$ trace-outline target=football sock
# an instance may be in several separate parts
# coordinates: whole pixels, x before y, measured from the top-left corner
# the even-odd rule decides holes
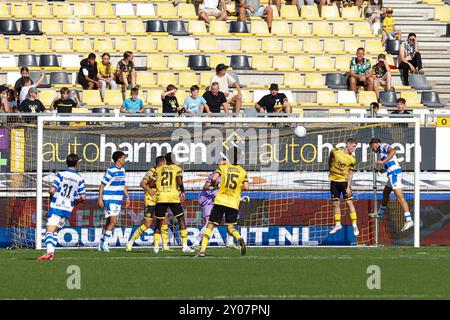
[[[205,251],[209,241],[212,231],[210,228],[206,228],[204,232],[204,233],[201,245],[201,252],[203,252]]]
[[[356,212],[351,212],[350,215],[353,227],[354,226],[358,225],[357,224],[357,216]]]
[[[169,229],[167,224],[162,224],[161,227],[161,234],[163,245],[164,247],[168,246],[169,241],[168,230]]]
[[[336,225],[340,225],[341,223],[341,214],[339,213],[335,213],[334,218],[335,216],[335,223]]]
[[[379,208],[378,213],[379,216],[382,216],[385,212],[387,207],[385,205],[381,205]]]
[[[404,213],[404,215],[406,219],[407,222],[412,221],[412,219],[411,215],[409,211],[408,211]]]
[[[154,236],[154,248],[159,248],[160,238],[161,240],[161,235],[159,233],[155,233]]]
[[[182,230],[180,230],[180,233],[182,241],[182,245],[183,247],[187,247],[187,242],[188,238],[187,240],[188,233],[186,229]]]
[[[45,235],[45,242],[47,250],[47,253],[53,253],[57,244],[57,233],[55,233],[47,232]]]
[[[144,232],[148,229],[144,224],[141,224],[136,230],[132,236],[130,242],[133,243],[138,239],[139,239]]]
[[[103,238],[102,242],[106,243],[106,245],[109,245],[109,241],[111,236],[112,236],[112,232],[113,231],[109,230],[107,231],[106,231],[102,238]]]
[[[229,232],[231,236],[233,236],[234,239],[239,240],[241,237],[240,233],[235,229],[234,229]]]

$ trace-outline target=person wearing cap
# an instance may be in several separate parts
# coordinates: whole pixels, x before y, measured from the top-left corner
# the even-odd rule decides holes
[[[285,113],[291,113],[291,108],[288,101],[287,96],[283,93],[279,93],[279,89],[277,83],[272,83],[269,89],[270,90],[270,94],[263,96],[255,105],[256,110],[259,112],[276,113],[284,112]]]
[[[356,53],[356,57],[352,58],[350,63],[349,84],[349,90],[353,91],[357,94],[357,86],[365,86],[367,91],[374,91],[374,79],[372,75],[372,72],[370,60],[364,58],[365,51],[363,47],[358,48]]]
[[[400,29],[396,28],[396,22],[394,18],[392,17],[393,13],[393,10],[390,6],[386,11],[386,16],[383,21],[383,26],[382,45],[384,46],[388,38],[389,39],[394,39],[401,40],[401,33]]]
[[[423,74],[422,62],[421,55],[419,51],[419,46],[416,37],[416,33],[409,33],[407,40],[400,46],[399,57],[400,62],[399,67],[402,73],[402,81],[404,86],[409,86],[409,72]]]
[[[23,77],[22,82],[23,85],[20,92],[19,97],[19,104],[23,101],[28,98],[29,89],[34,87],[38,87],[41,84],[45,77],[45,73],[43,72],[42,71],[40,78],[35,82],[37,83],[33,83],[30,77]]]
[[[221,63],[216,66],[216,74],[211,79],[210,84],[217,82],[219,85],[219,91],[224,93],[224,94],[227,99],[227,103],[233,106],[233,113],[239,113],[241,108],[242,100],[242,95],[240,90],[240,86],[238,82],[225,71],[230,67],[222,63]],[[237,94],[229,93],[229,87],[235,87],[237,91]]]
[[[248,17],[257,17],[264,18],[268,24],[269,34],[271,30],[273,18],[273,11],[270,5],[266,7],[261,5],[260,0],[240,0],[239,5],[239,10],[237,10],[238,14],[238,20],[242,21],[246,21]]]
[[[372,72],[374,79],[374,90],[376,94],[378,100],[379,100],[380,92],[380,88],[378,87],[383,86],[386,92],[391,90],[392,76],[386,63],[386,58],[385,54],[379,54],[378,57],[378,62],[372,68]]]
[[[205,21],[205,23],[209,25],[210,21],[209,17],[214,16],[217,21],[222,21],[227,19],[227,16],[225,0],[200,0],[196,3],[199,3],[198,15],[198,19]]]
[[[28,98],[27,98],[20,103],[19,108],[19,112],[32,113],[45,112],[45,108],[41,101],[37,98],[40,91],[35,87],[31,87],[28,91]]]

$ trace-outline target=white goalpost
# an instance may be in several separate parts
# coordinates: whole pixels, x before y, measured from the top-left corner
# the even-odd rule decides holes
[[[55,172],[62,169],[62,160],[67,154],[48,149],[58,145],[68,144],[67,151],[81,150],[86,153],[78,169],[90,186],[90,200],[94,203],[96,190],[110,158],[109,153],[121,147],[127,148],[128,161],[125,165],[127,180],[132,182],[133,203],[122,222],[123,228],[115,238],[120,247],[122,242],[139,223],[143,209],[143,192],[139,187],[140,180],[153,164],[155,155],[163,151],[177,153],[179,162],[185,173],[186,189],[191,193],[185,211],[192,238],[197,233],[201,223],[198,195],[209,172],[213,171],[221,148],[227,148],[230,141],[242,142],[245,150],[245,161],[242,165],[249,173],[250,182],[249,203],[243,205],[238,225],[250,245],[337,245],[412,245],[420,248],[420,118],[377,118],[331,117],[297,118],[291,117],[171,117],[153,116],[127,117],[116,114],[112,116],[72,115],[37,116],[36,151],[35,163],[36,183],[35,249],[42,249],[42,233],[46,211],[49,180]],[[347,229],[337,238],[330,238],[328,233],[333,223],[333,215],[327,175],[326,164],[330,148],[338,146],[354,135],[358,141],[357,167],[354,179],[358,216],[363,231],[358,238],[352,239]],[[375,188],[378,195],[378,204],[387,173],[379,174],[380,181],[375,183],[372,177],[376,164],[367,145],[372,135],[398,147],[404,160],[401,164],[407,170],[405,189],[414,217],[414,229],[406,234],[399,233],[399,221],[404,218],[396,199],[392,198],[389,205],[389,217],[380,222],[366,217],[369,212],[375,212],[377,197],[370,196]],[[94,204],[86,208],[86,221],[77,221],[85,230],[86,243],[93,243],[101,220],[100,213],[94,210]],[[296,125],[303,125],[307,130],[305,138],[295,136],[294,131]],[[70,127],[69,123],[76,122],[87,123],[84,127]],[[143,246],[151,241],[151,234],[147,234],[142,240]],[[342,204],[344,223],[348,220],[348,213]],[[176,226],[173,224],[173,241],[176,246]],[[72,244],[68,241],[68,247],[80,247],[88,244]],[[221,243],[219,231],[217,231],[217,244]]]

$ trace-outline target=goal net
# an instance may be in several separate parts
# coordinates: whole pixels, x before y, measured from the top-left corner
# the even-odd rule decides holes
[[[156,157],[171,152],[175,157],[175,162],[183,168],[186,200],[183,205],[188,228],[189,244],[193,242],[202,226],[202,212],[199,202],[199,196],[208,175],[216,169],[218,163],[231,145],[236,144],[244,151],[240,164],[248,171],[250,190],[244,193],[251,201],[241,203],[237,227],[248,245],[264,246],[331,245],[343,246],[366,245],[419,245],[419,228],[415,227],[405,232],[401,231],[404,221],[403,211],[392,194],[383,220],[371,218],[367,215],[377,211],[387,179],[387,173],[382,171],[382,165],[376,164],[377,156],[370,150],[369,141],[374,136],[394,147],[404,172],[403,177],[404,194],[414,218],[419,218],[419,205],[418,160],[420,155],[418,124],[416,119],[320,118],[213,118],[129,117],[40,117],[38,124],[8,123],[5,127],[11,137],[10,151],[17,155],[17,162],[23,161],[21,169],[8,173],[11,184],[4,192],[7,211],[4,223],[15,246],[41,248],[49,206],[49,188],[57,171],[66,169],[65,158],[70,153],[75,153],[81,158],[77,169],[85,179],[88,199],[75,207],[71,218],[59,233],[58,245],[64,247],[94,247],[98,244],[105,221],[103,210],[97,206],[99,184],[106,170],[112,165],[111,154],[119,149],[126,154],[126,181],[131,197],[131,205],[126,209],[124,205],[111,239],[111,247],[124,246],[141,222],[144,212],[144,193],[139,184],[147,171],[154,166]],[[345,146],[347,138],[353,138],[359,141],[355,152],[356,166],[352,187],[360,235],[354,236],[348,209],[345,202],[341,201],[342,229],[333,235],[329,233],[334,224],[334,214],[328,177],[328,156],[333,148]],[[180,244],[179,229],[175,219],[169,218],[169,237],[172,247]],[[225,227],[218,227],[209,241],[211,245],[224,245],[227,235]],[[135,242],[136,246],[151,246],[153,242],[153,226]],[[303,126],[306,130],[306,136],[295,136],[295,126]]]

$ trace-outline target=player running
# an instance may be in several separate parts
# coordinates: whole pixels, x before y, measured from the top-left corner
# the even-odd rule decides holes
[[[173,163],[172,154],[168,153],[165,157],[166,163],[156,169],[154,177],[151,178],[150,183],[150,188],[156,187],[157,193],[155,212],[156,222],[154,237],[154,252],[159,253],[159,245],[161,234],[161,226],[166,216],[167,210],[170,209],[173,214],[177,219],[179,223],[182,242],[182,251],[185,253],[191,253],[195,251],[187,245],[187,238],[188,234],[185,221],[184,212],[181,204],[185,199],[185,192],[183,182],[183,172],[180,166]]]
[[[70,218],[74,207],[77,203],[85,200],[86,198],[85,183],[83,177],[75,170],[79,160],[78,154],[71,154],[66,157],[67,170],[58,172],[49,190],[51,200],[46,229],[45,240],[45,244],[47,249],[47,253],[37,259],[41,261],[54,259],[54,253],[58,240],[58,231],[64,226],[66,221]]]
[[[150,169],[143,178],[140,185],[145,191],[145,202],[144,217],[140,226],[136,230],[132,236],[131,240],[126,244],[126,251],[132,251],[132,247],[135,241],[140,238],[143,233],[149,228],[151,227],[153,218],[155,214],[156,198],[156,188],[150,188],[149,185],[150,180],[155,176],[156,172],[156,168],[166,164],[164,156],[158,156],[155,162],[156,162],[155,166]],[[170,251],[170,248],[168,246],[168,233],[167,214],[166,218],[161,227],[161,235],[163,242],[163,251]]]
[[[382,143],[379,138],[372,138],[369,143],[372,151],[379,154],[380,158],[375,163],[384,164],[384,168],[387,172],[388,180],[383,191],[383,196],[381,204],[377,213],[368,214],[370,217],[382,219],[383,215],[386,210],[390,194],[393,191],[404,213],[405,221],[404,225],[401,229],[403,233],[415,225],[412,219],[408,204],[404,197],[402,181],[402,173],[403,171],[396,156],[396,150],[386,143]]]
[[[239,150],[236,146],[230,149],[229,163],[220,165],[210,180],[213,187],[218,184],[219,176],[221,179],[219,190],[215,198],[214,203],[209,220],[207,228],[205,229],[201,245],[201,250],[197,257],[205,257],[205,253],[210,237],[215,226],[220,224],[224,215],[227,228],[227,232],[237,240],[241,250],[241,255],[245,255],[246,251],[246,247],[244,241],[238,231],[235,229],[241,197],[241,192],[248,190],[248,184],[247,171],[242,168],[238,163],[238,154]]]
[[[351,184],[356,163],[356,158],[352,155],[357,145],[357,141],[349,137],[344,148],[333,149],[330,154],[329,161],[329,171],[330,189],[334,211],[335,225],[330,232],[332,235],[342,228],[341,221],[340,200],[341,194],[350,210],[350,214],[354,235],[358,237],[359,233],[357,225],[357,214],[353,202]]]
[[[121,212],[121,208],[124,195],[126,198],[126,207],[129,207],[130,203],[130,199],[126,185],[125,172],[124,165],[126,160],[125,155],[122,151],[115,151],[112,156],[114,163],[106,172],[101,182],[99,190],[98,203],[99,207],[104,210],[106,221],[98,247],[98,251],[110,252],[109,245],[110,237],[112,236],[112,232],[117,222],[117,218]]]

